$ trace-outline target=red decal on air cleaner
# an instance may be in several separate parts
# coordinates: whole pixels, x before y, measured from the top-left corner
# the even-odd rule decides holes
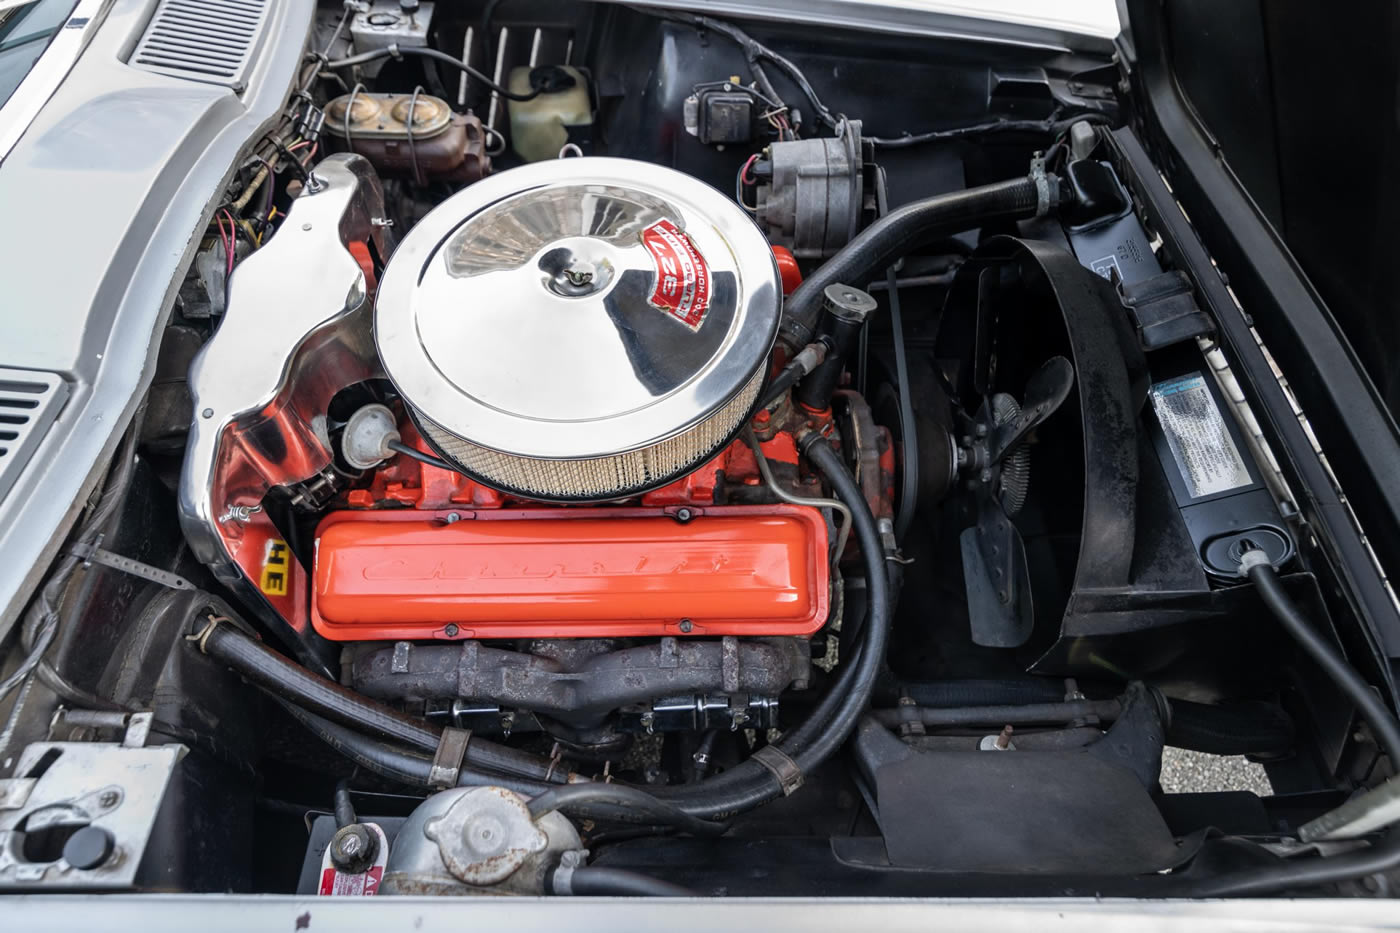
[[[678,319],[693,330],[698,330],[706,314],[711,298],[711,276],[704,258],[687,235],[670,220],[661,219],[641,231],[642,242],[652,256],[655,266],[655,285],[649,300],[652,305]]]

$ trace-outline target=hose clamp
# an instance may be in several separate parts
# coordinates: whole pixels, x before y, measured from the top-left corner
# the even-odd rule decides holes
[[[1272,568],[1273,564],[1267,553],[1258,547],[1246,551],[1239,557],[1239,576],[1247,577],[1250,571],[1256,567],[1265,566]]]
[[[771,772],[778,782],[784,796],[788,796],[801,787],[805,779],[803,773],[794,760],[775,746],[770,744],[754,753],[751,758]]]
[[[471,731],[447,726],[443,731],[429,771],[428,782],[431,787],[438,789],[448,789],[456,786],[471,735]]]
[[[1051,182],[1046,170],[1045,160],[1042,154],[1038,153],[1031,159],[1029,177],[1036,187],[1037,199],[1036,218],[1047,216],[1055,205]]]
[[[830,349],[829,344],[823,340],[817,340],[803,348],[803,350],[794,357],[790,365],[799,367],[804,375],[809,374],[823,363]]]
[[[779,338],[794,351],[799,351],[809,345],[816,337],[815,330],[802,321],[784,314],[781,322]]]
[[[794,433],[794,439],[799,450],[804,456],[808,456],[811,449],[817,442],[824,439],[820,431],[804,425]]]
[[[555,895],[573,895],[572,878],[576,870],[585,865],[589,851],[584,849],[566,851],[562,854],[558,865],[554,870],[550,878],[550,888]]]
[[[217,615],[210,615],[207,619],[206,625],[199,631],[185,636],[186,641],[194,642],[201,653],[208,654],[207,641],[219,624],[224,623],[233,624],[228,617]]]

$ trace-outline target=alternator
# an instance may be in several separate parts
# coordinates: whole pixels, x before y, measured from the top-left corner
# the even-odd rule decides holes
[[[773,243],[789,247],[798,259],[828,258],[853,238],[858,229],[863,203],[863,161],[860,121],[846,121],[839,137],[773,142],[753,170],[759,180],[755,218]]]

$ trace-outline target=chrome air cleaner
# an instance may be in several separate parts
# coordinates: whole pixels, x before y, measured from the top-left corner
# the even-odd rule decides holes
[[[429,441],[442,455],[487,484],[536,499],[567,501],[611,499],[635,494],[670,481],[712,457],[748,416],[761,388],[779,320],[781,291],[772,253],[765,238],[737,204],[704,183],[671,169],[619,158],[571,158],[527,165],[479,181],[445,201],[407,234],[384,270],[375,308],[375,336],[382,363]]]

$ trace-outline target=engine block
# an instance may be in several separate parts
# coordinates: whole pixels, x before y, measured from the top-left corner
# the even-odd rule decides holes
[[[753,452],[737,441],[703,468],[624,507],[550,507],[514,499],[456,472],[402,457],[377,472],[369,488],[353,490],[347,498],[353,508],[333,511],[319,524],[312,577],[312,625],[330,640],[602,637],[688,635],[810,635],[826,622],[830,603],[829,538],[825,517],[814,507],[786,504],[719,504],[761,483]],[[766,443],[765,458],[796,471],[797,454],[790,434],[780,432]]]

